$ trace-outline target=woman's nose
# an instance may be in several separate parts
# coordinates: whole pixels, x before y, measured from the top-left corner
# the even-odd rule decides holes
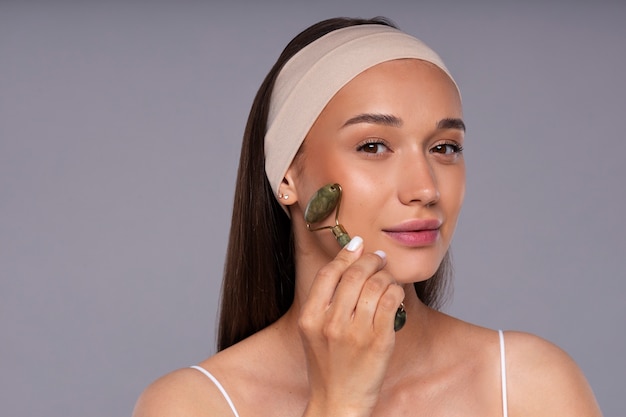
[[[437,179],[430,163],[425,155],[422,155],[418,158],[412,158],[405,163],[399,173],[399,198],[402,203],[407,205],[416,204],[427,206],[435,204],[440,199],[440,193],[437,184]]]

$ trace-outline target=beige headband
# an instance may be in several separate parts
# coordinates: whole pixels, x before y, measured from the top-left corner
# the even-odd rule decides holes
[[[339,90],[352,79],[363,71],[380,63],[396,59],[412,58],[431,62],[440,68],[454,81],[439,56],[421,41],[396,29],[382,25],[359,25],[333,31],[308,45],[293,56],[285,65],[278,76],[272,94],[268,118],[268,127],[265,137],[265,170],[272,188],[277,196],[284,176],[309,130],[326,105]]]

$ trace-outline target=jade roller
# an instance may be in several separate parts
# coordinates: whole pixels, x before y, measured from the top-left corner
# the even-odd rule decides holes
[[[351,239],[344,227],[339,223],[338,219],[342,194],[342,187],[337,183],[332,184],[328,184],[320,188],[312,197],[309,201],[305,209],[304,216],[308,231],[316,231],[330,229],[342,249]],[[407,315],[402,302],[396,313],[394,323],[394,331],[400,330],[406,322]],[[312,228],[311,225],[319,222],[327,218],[335,210],[335,225]]]
[[[312,197],[308,203],[304,215],[307,227],[311,231],[330,229],[341,247],[344,247],[351,239],[342,225],[338,223],[338,218],[342,193],[342,189],[340,185],[336,183],[334,184],[328,184],[319,189]],[[327,218],[335,208],[335,226],[324,226],[312,229],[311,226],[312,223],[317,223]]]

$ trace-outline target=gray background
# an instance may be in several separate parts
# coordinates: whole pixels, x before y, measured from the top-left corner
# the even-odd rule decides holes
[[[240,140],[249,107],[257,87],[287,41],[308,24],[332,16],[387,16],[440,52],[462,88],[467,126],[468,195],[453,246],[457,273],[454,299],[446,311],[484,326],[532,331],[562,346],[578,362],[589,379],[607,416],[624,415],[626,366],[625,305],[626,206],[625,185],[626,7],[617,1],[553,3],[417,1],[312,1],[236,2],[220,5],[199,2],[36,2],[4,0],[0,7],[0,416],[129,416],[136,397],[150,381],[169,371],[199,361],[214,351],[215,319]]]

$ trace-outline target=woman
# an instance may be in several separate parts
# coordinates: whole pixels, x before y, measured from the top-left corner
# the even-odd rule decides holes
[[[588,383],[572,360],[556,346],[531,335],[514,332],[498,332],[469,324],[439,312],[449,268],[448,251],[464,195],[465,170],[462,152],[465,131],[459,90],[439,57],[421,42],[397,30],[385,20],[333,19],[316,24],[300,34],[287,46],[262,85],[254,102],[244,137],[224,280],[218,353],[194,367],[173,372],[152,384],[139,399],[134,416],[384,416],[388,415],[435,416],[601,416]],[[327,183],[340,192],[339,206],[319,219],[306,221],[308,203]],[[317,228],[339,224],[354,238],[342,249],[331,232]],[[397,330],[394,322],[406,312],[406,323]]]

